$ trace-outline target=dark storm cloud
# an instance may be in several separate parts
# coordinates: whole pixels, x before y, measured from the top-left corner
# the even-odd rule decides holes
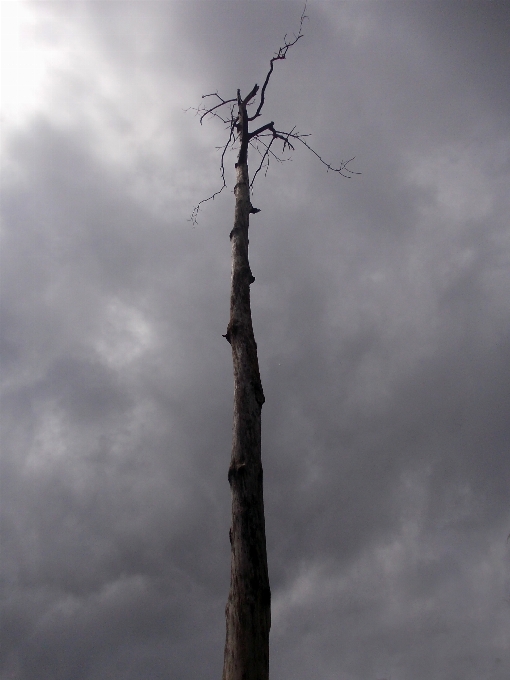
[[[385,3],[311,3],[304,37],[275,72],[268,96],[267,118],[312,134],[311,143],[330,162],[352,157],[361,176],[348,181],[328,172],[304,149],[297,149],[292,163],[275,164],[255,188],[254,203],[263,210],[252,221],[253,314],[266,399],[263,420],[266,513],[273,598],[272,676],[286,678],[404,679],[507,678],[509,666],[508,490],[510,429],[508,215],[507,11],[502,3]],[[204,206],[195,229],[186,221],[195,203],[220,187],[217,146],[223,130],[182,111],[217,89],[226,98],[261,81],[283,34],[297,30],[301,5],[281,2],[105,3],[33,3],[35,45],[58,47],[46,94],[23,125],[9,118],[3,128],[5,156],[2,207],[2,450],[3,680],[217,677],[221,667],[228,574],[229,493],[226,480],[231,430],[231,362],[223,334],[228,316],[230,191]]]
[[[145,233],[162,227],[121,195],[114,181],[105,182],[105,174],[72,139],[40,124],[22,139],[11,142],[18,163],[23,164],[27,184],[13,188],[3,203],[6,228],[3,251],[11,256],[4,264],[2,331],[9,361],[5,361],[2,498],[4,533],[2,541],[8,588],[5,622],[8,667],[21,677],[86,677],[113,663],[106,651],[135,638],[142,657],[154,643],[138,639],[138,629],[151,639],[159,627],[187,627],[181,599],[212,577],[199,566],[214,562],[190,554],[186,537],[192,532],[203,534],[202,547],[207,556],[209,537],[217,535],[214,502],[201,482],[193,482],[193,452],[205,445],[207,428],[217,419],[200,405],[192,385],[188,394],[156,377],[163,372],[158,356],[150,357],[141,381],[115,364],[108,366],[94,337],[99,331],[108,334],[116,320],[103,320],[105,297],[123,298],[134,304],[145,253],[152,248]],[[167,353],[169,365],[185,361],[177,342]],[[201,424],[194,443],[184,433],[199,413]],[[175,269],[171,252],[186,251],[170,243],[162,266]],[[229,417],[219,415],[225,430],[223,446],[228,447]],[[197,358],[187,373],[187,381],[198,380]],[[113,347],[122,349],[126,340],[114,331]],[[169,421],[169,414],[185,410],[179,425]],[[127,354],[136,350],[136,338],[127,338]],[[185,330],[188,347],[201,337]],[[170,557],[174,567],[162,573],[161,567]],[[181,493],[183,477],[187,479],[188,494]],[[193,567],[195,576],[192,582],[184,575]],[[166,468],[164,486],[157,480]],[[172,282],[166,282],[168,296],[172,294]],[[161,662],[167,669],[166,651]],[[93,659],[107,654],[102,662]]]

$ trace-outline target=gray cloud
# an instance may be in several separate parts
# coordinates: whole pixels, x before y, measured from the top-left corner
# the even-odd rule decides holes
[[[385,3],[310,3],[304,37],[276,71],[268,95],[267,118],[312,134],[312,145],[331,162],[356,156],[353,167],[364,174],[348,181],[328,172],[304,149],[297,149],[292,162],[274,165],[255,187],[254,202],[262,211],[252,220],[253,315],[266,400],[263,417],[266,514],[273,609],[271,672],[274,677],[364,680],[507,678],[509,666],[510,590],[508,531],[510,365],[508,199],[510,136],[508,122],[508,8],[502,3]],[[229,571],[229,491],[226,479],[231,431],[231,362],[224,334],[228,316],[230,232],[233,210],[231,189],[202,208],[196,228],[187,221],[194,205],[221,185],[215,146],[222,143],[222,127],[199,122],[187,108],[215,89],[228,98],[260,81],[281,38],[297,28],[300,4],[275,2],[110,3],[24,3],[28,14],[20,35],[47,70],[42,90],[15,116],[7,103],[3,127],[1,312],[2,398],[2,680],[72,680],[217,677],[221,671]]]

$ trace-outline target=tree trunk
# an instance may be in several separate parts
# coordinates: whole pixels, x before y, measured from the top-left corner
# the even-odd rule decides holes
[[[263,475],[261,459],[261,411],[264,400],[252,323],[250,301],[250,285],[254,281],[248,260],[248,242],[249,216],[252,211],[247,160],[248,126],[246,107],[238,91],[238,104],[239,108],[238,129],[241,148],[236,166],[237,182],[234,190],[236,199],[234,227],[230,235],[232,251],[232,267],[230,315],[226,336],[232,347],[234,378],[234,408],[232,453],[228,476],[232,497],[232,522],[230,532],[231,554],[231,583],[226,609],[226,637],[223,673],[223,680],[269,680],[270,591],[268,575],[263,498]]]

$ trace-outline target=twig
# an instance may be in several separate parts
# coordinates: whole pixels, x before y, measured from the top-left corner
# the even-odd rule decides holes
[[[271,157],[278,162],[283,162],[291,158],[283,158],[274,152],[272,148],[273,143],[278,140],[282,143],[282,153],[295,150],[294,141],[299,142],[315,155],[328,171],[339,173],[342,177],[349,178],[362,173],[351,170],[348,165],[354,158],[341,162],[338,168],[325,161],[319,153],[313,149],[306,140],[311,135],[295,132],[295,126],[288,132],[277,130],[274,126],[274,121],[264,124],[250,133],[247,128],[247,123],[251,122],[260,116],[265,103],[266,90],[273,72],[275,62],[286,58],[288,50],[296,44],[303,35],[303,24],[306,16],[307,0],[300,18],[299,30],[290,41],[284,36],[284,43],[271,59],[268,71],[261,90],[257,83],[243,100],[238,89],[237,98],[225,99],[216,92],[203,95],[201,99],[216,98],[220,101],[209,108],[204,103],[194,110],[200,117],[200,124],[209,115],[218,118],[229,128],[229,137],[225,145],[217,148],[222,149],[220,165],[220,172],[223,184],[220,189],[209,197],[199,202],[192,212],[190,220],[193,224],[197,225],[197,216],[202,204],[213,199],[226,188],[225,171],[225,155],[230,145],[233,149],[237,136],[242,143],[240,155],[246,157],[248,145],[254,147],[260,155],[261,159],[250,183],[251,189],[259,172],[265,168],[264,174],[267,175]],[[240,129],[240,117],[234,114],[236,102],[240,112],[242,107],[243,111],[259,93],[259,103],[253,116],[244,118],[244,130]],[[221,116],[218,110],[227,105],[231,105],[229,117]],[[265,147],[263,153],[258,147],[258,143]],[[268,142],[262,140],[266,137],[270,138]]]

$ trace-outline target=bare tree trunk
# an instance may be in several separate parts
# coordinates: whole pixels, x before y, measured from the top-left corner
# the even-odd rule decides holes
[[[264,400],[252,323],[250,301],[250,285],[254,281],[248,260],[248,240],[249,216],[253,209],[251,205],[247,155],[249,137],[246,107],[238,92],[239,116],[237,126],[241,146],[236,167],[237,172],[235,216],[234,227],[230,235],[232,251],[232,267],[230,315],[226,336],[232,347],[234,375],[234,408],[232,453],[228,476],[232,497],[232,523],[230,531],[231,553],[231,583],[226,609],[226,637],[223,674],[223,680],[268,680],[269,673],[270,590],[267,563],[263,493],[263,475],[261,459],[261,411]]]
[[[191,214],[191,220],[195,225],[201,205],[219,195],[226,186],[224,157],[237,138],[240,144],[236,171],[234,227],[231,232],[232,264],[230,319],[225,336],[232,348],[234,375],[234,409],[232,453],[228,476],[232,497],[232,523],[230,531],[231,555],[231,583],[226,609],[226,637],[223,673],[223,680],[269,680],[269,634],[271,621],[270,604],[271,598],[268,575],[263,497],[263,476],[261,458],[261,411],[264,400],[251,315],[250,286],[254,281],[249,264],[248,247],[249,215],[260,211],[251,206],[248,166],[248,146],[252,145],[261,154],[260,162],[253,176],[252,183],[260,171],[267,171],[270,160],[283,161],[285,153],[294,149],[293,143],[298,141],[314,154],[327,169],[347,177],[357,174],[347,166],[353,159],[342,161],[337,169],[327,162],[306,141],[307,135],[295,131],[295,127],[288,131],[277,130],[273,120],[249,132],[249,124],[262,116],[266,91],[276,62],[285,60],[288,52],[303,36],[303,23],[306,18],[306,1],[297,34],[291,39],[284,38],[283,44],[270,60],[269,68],[261,89],[256,84],[244,100],[237,90],[237,98],[225,99],[216,92],[203,95],[204,104],[195,109],[202,123],[206,117],[213,116],[225,124],[229,134],[221,156],[220,169],[223,184],[219,190],[197,204]],[[257,102],[255,110],[249,117],[246,106]],[[280,155],[274,151],[274,142],[283,146]],[[230,110],[226,115],[224,106]]]

